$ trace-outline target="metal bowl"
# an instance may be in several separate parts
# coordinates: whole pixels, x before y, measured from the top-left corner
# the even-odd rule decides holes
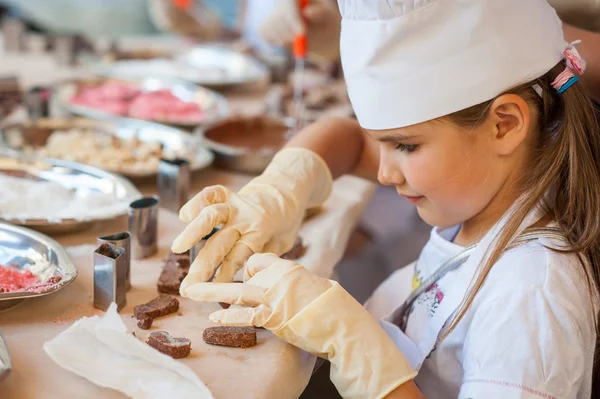
[[[215,165],[230,170],[253,174],[260,174],[270,162],[275,154],[284,144],[287,133],[293,126],[293,120],[289,118],[278,118],[270,116],[258,116],[256,117],[236,117],[207,126],[198,128],[196,132],[201,138],[204,145],[215,153]],[[260,135],[264,137],[270,135],[264,129],[275,128],[273,134],[281,135],[281,145],[261,147],[258,141]]]
[[[201,124],[207,124],[225,118],[229,115],[228,100],[220,94],[183,80],[172,78],[122,78],[110,78],[109,80],[118,81],[135,85],[143,92],[151,92],[166,89],[171,91],[173,95],[184,101],[196,103],[205,114],[205,119],[201,120]],[[121,116],[112,113],[85,106],[73,104],[70,101],[77,92],[79,85],[96,85],[108,80],[105,78],[100,79],[82,80],[66,82],[57,85],[53,92],[53,99],[59,107],[73,114],[101,120],[112,119]],[[198,123],[175,119],[154,119],[148,121],[185,127],[196,127]],[[135,120],[143,120],[135,118],[129,118]]]
[[[142,79],[150,77],[167,78],[175,78],[184,80],[207,87],[225,87],[267,80],[270,74],[268,68],[255,58],[240,52],[224,47],[212,45],[205,45],[195,47],[180,54],[171,59],[164,58],[152,60],[126,60],[113,62],[107,66],[103,65],[92,70],[101,76],[135,79]]]
[[[43,146],[54,131],[81,128],[96,130],[100,133],[110,134],[122,139],[130,139],[135,137],[144,142],[158,142],[162,144],[165,158],[184,158],[190,161],[190,168],[194,171],[205,168],[212,164],[214,157],[212,153],[201,145],[197,138],[178,129],[158,124],[147,122],[141,122],[133,119],[121,118],[110,121],[102,121],[79,118],[77,119],[40,119],[34,123],[16,124],[6,126],[0,130],[0,143],[13,149],[21,151],[26,145],[32,145],[36,147]],[[110,170],[132,179],[153,178],[158,174],[158,164],[156,168],[140,169],[133,170],[118,168]]]
[[[0,174],[7,174],[12,176],[53,182],[75,192],[75,195],[85,195],[91,191],[100,192],[114,196],[116,200],[131,201],[142,196],[135,186],[126,179],[117,175],[97,168],[68,161],[28,156],[8,149],[0,149]],[[71,232],[85,229],[100,221],[112,220],[121,215],[114,215],[100,216],[88,220],[64,219],[57,221],[51,221],[43,219],[7,219],[0,216],[0,220],[17,225],[26,226],[50,234]],[[127,210],[122,213],[126,214]]]
[[[64,248],[52,239],[45,235],[25,228],[3,223],[0,223],[0,264],[7,266],[10,265],[16,267],[20,270],[29,270],[35,275],[39,277],[41,282],[44,283],[60,278],[57,282],[48,283],[36,290],[0,293],[0,309],[5,309],[13,306],[25,299],[47,295],[58,291],[73,282],[77,275],[77,270]]]

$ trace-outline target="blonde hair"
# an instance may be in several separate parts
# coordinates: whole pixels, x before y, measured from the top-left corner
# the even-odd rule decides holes
[[[591,213],[600,206],[600,129],[596,110],[581,86],[577,83],[560,95],[550,84],[566,66],[562,61],[544,76],[510,90],[502,94],[515,94],[524,99],[537,113],[536,125],[539,130],[539,137],[532,151],[532,168],[523,178],[522,187],[526,187],[523,204],[509,219],[505,226],[495,239],[495,243],[482,262],[466,296],[442,337],[446,337],[459,323],[484,283],[488,274],[512,240],[525,217],[551,192],[553,206],[545,205],[558,224],[569,244],[568,248],[552,249],[559,252],[576,254],[585,273],[590,299],[600,297],[600,218]],[[461,127],[473,127],[484,121],[494,99],[447,116],[449,121]],[[594,380],[595,388],[600,388],[598,369],[595,361]],[[598,315],[596,315],[595,325],[598,336]]]

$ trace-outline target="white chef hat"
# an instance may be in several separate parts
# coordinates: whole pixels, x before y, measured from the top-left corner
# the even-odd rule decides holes
[[[565,46],[561,22],[546,0],[338,0],[342,15],[341,52],[344,73],[351,101],[360,124],[365,128],[376,130],[404,127],[441,117],[491,99],[510,88],[542,76],[562,59]]]

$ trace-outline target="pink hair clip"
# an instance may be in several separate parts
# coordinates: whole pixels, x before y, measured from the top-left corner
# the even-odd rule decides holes
[[[566,63],[566,67],[564,71],[560,73],[552,83],[553,88],[557,90],[561,94],[579,80],[575,73],[581,75],[585,72],[586,64],[574,46],[582,42],[578,40],[569,44],[563,53]]]
[[[577,50],[575,46],[581,43],[581,40],[576,40],[568,45],[563,54],[567,62],[567,66],[576,71],[579,75],[583,75],[585,71],[586,67],[586,62],[582,58]]]

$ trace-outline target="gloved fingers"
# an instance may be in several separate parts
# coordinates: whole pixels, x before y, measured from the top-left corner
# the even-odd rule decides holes
[[[307,271],[304,267],[291,260],[285,260],[280,258],[274,254],[258,254],[251,257],[247,263],[244,272],[244,281],[251,285],[257,286],[266,289],[270,289],[288,275],[296,270],[300,270]]]
[[[281,260],[278,256],[272,253],[259,253],[251,256],[246,263],[244,271],[243,281],[246,282],[252,278],[258,273],[266,269]]]
[[[184,292],[185,296],[193,300],[201,302],[220,302],[227,303],[231,305],[254,306],[258,306],[265,303],[264,294],[265,290],[259,287],[245,284],[229,283],[197,283],[186,288]]]
[[[292,229],[283,234],[279,234],[276,240],[272,240],[271,247],[274,249],[270,251],[262,251],[265,252],[269,252],[277,254],[280,256],[289,251],[294,247],[294,244],[298,235],[299,225],[298,228]],[[269,245],[265,246],[269,248]]]
[[[226,223],[229,217],[230,211],[229,205],[225,203],[218,203],[220,204],[211,205],[203,209],[195,219],[187,225],[183,232],[178,235],[173,242],[171,249],[174,253],[182,253],[188,250],[202,239],[212,232],[214,228],[221,224]]]
[[[242,236],[239,241],[243,243],[255,253],[260,253],[264,252],[265,245],[269,241],[272,236],[272,233],[268,232],[267,228],[263,228],[263,231],[252,231],[243,235]]]
[[[182,207],[179,212],[179,217],[181,221],[188,223],[195,219],[199,215],[202,210],[210,205],[226,202],[228,196],[229,190],[221,185],[216,185],[214,186],[206,187],[197,194]]]
[[[225,257],[234,246],[240,236],[237,230],[229,228],[225,228],[214,234],[207,242],[205,246],[201,249],[196,258],[192,263],[188,274],[185,279],[181,282],[180,289],[180,293],[184,292],[186,287],[195,283],[208,281],[213,275],[215,270],[222,262]]]
[[[248,259],[254,253],[245,243],[238,241],[224,259],[213,280],[215,282],[232,282],[236,273],[243,268],[244,264]]]
[[[271,253],[281,255],[288,251],[284,249],[288,247],[287,243],[282,241],[281,236],[277,237],[274,237],[265,244],[261,253]],[[289,246],[288,250],[292,248]]]
[[[219,324],[231,326],[250,326],[263,327],[269,320],[272,314],[272,309],[265,305],[260,305],[253,308],[250,307],[230,308],[226,310],[221,310],[214,312],[209,315],[209,319],[213,322]]]

